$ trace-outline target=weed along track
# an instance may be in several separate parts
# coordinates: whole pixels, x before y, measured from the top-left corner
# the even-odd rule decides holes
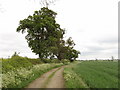
[[[25,90],[29,89],[30,88],[64,88],[64,81],[63,74],[64,66],[61,67],[53,69],[48,72],[44,74],[39,78],[38,78],[31,83],[26,87],[25,86]]]

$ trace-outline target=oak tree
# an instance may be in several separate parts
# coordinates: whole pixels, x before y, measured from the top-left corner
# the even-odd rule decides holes
[[[41,10],[37,11],[36,10],[32,16],[31,15],[26,18],[27,19],[21,20],[20,19],[20,23],[17,29],[17,32],[20,32],[20,30],[23,34],[26,30],[27,32],[27,34],[25,38],[27,39],[28,44],[32,51],[33,52],[39,55],[39,58],[44,59],[42,58],[46,58],[53,54],[50,49],[53,47],[58,46],[55,44],[60,42],[59,41],[63,38],[64,32],[64,30],[60,28],[60,25],[56,23],[55,16],[56,18],[57,13],[55,13],[55,12],[51,10],[46,7],[42,7],[44,8],[41,8]]]

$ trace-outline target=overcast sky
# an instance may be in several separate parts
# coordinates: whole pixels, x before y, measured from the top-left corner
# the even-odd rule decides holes
[[[118,59],[118,1],[120,0],[59,0],[55,2],[55,5],[50,5],[49,8],[58,13],[56,20],[61,26],[61,28],[65,28],[66,29],[66,33],[65,38],[72,37],[72,38],[76,44],[75,49],[80,50],[81,54],[78,59],[96,59],[94,58],[101,59],[110,59],[112,55],[113,56]],[[15,51],[20,53],[21,56],[25,56],[33,58],[39,57],[30,51],[32,50],[29,48],[27,43],[25,39],[25,35],[20,33],[17,33],[16,30],[19,24],[19,21],[24,19],[28,16],[33,14],[35,10],[40,10],[41,6],[38,1],[39,0],[0,0],[0,58],[7,58],[7,57],[12,55]]]

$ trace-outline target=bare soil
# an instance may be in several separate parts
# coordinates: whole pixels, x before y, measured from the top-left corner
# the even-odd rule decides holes
[[[25,90],[29,89],[30,88],[65,88],[64,84],[64,80],[63,75],[64,66],[61,67],[57,68],[56,68],[49,71],[38,78],[31,83],[26,87],[25,86]]]
[[[49,88],[65,88],[64,83],[63,72],[64,68],[63,67],[61,68],[57,71],[56,72],[53,76],[49,82],[46,87]]]

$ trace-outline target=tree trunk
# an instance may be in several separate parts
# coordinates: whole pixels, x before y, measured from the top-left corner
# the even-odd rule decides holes
[[[42,60],[43,58],[41,54],[39,52],[38,56],[39,54],[39,59]]]
[[[58,54],[57,56],[58,60],[60,60],[61,62],[62,57],[61,59],[61,54]]]

